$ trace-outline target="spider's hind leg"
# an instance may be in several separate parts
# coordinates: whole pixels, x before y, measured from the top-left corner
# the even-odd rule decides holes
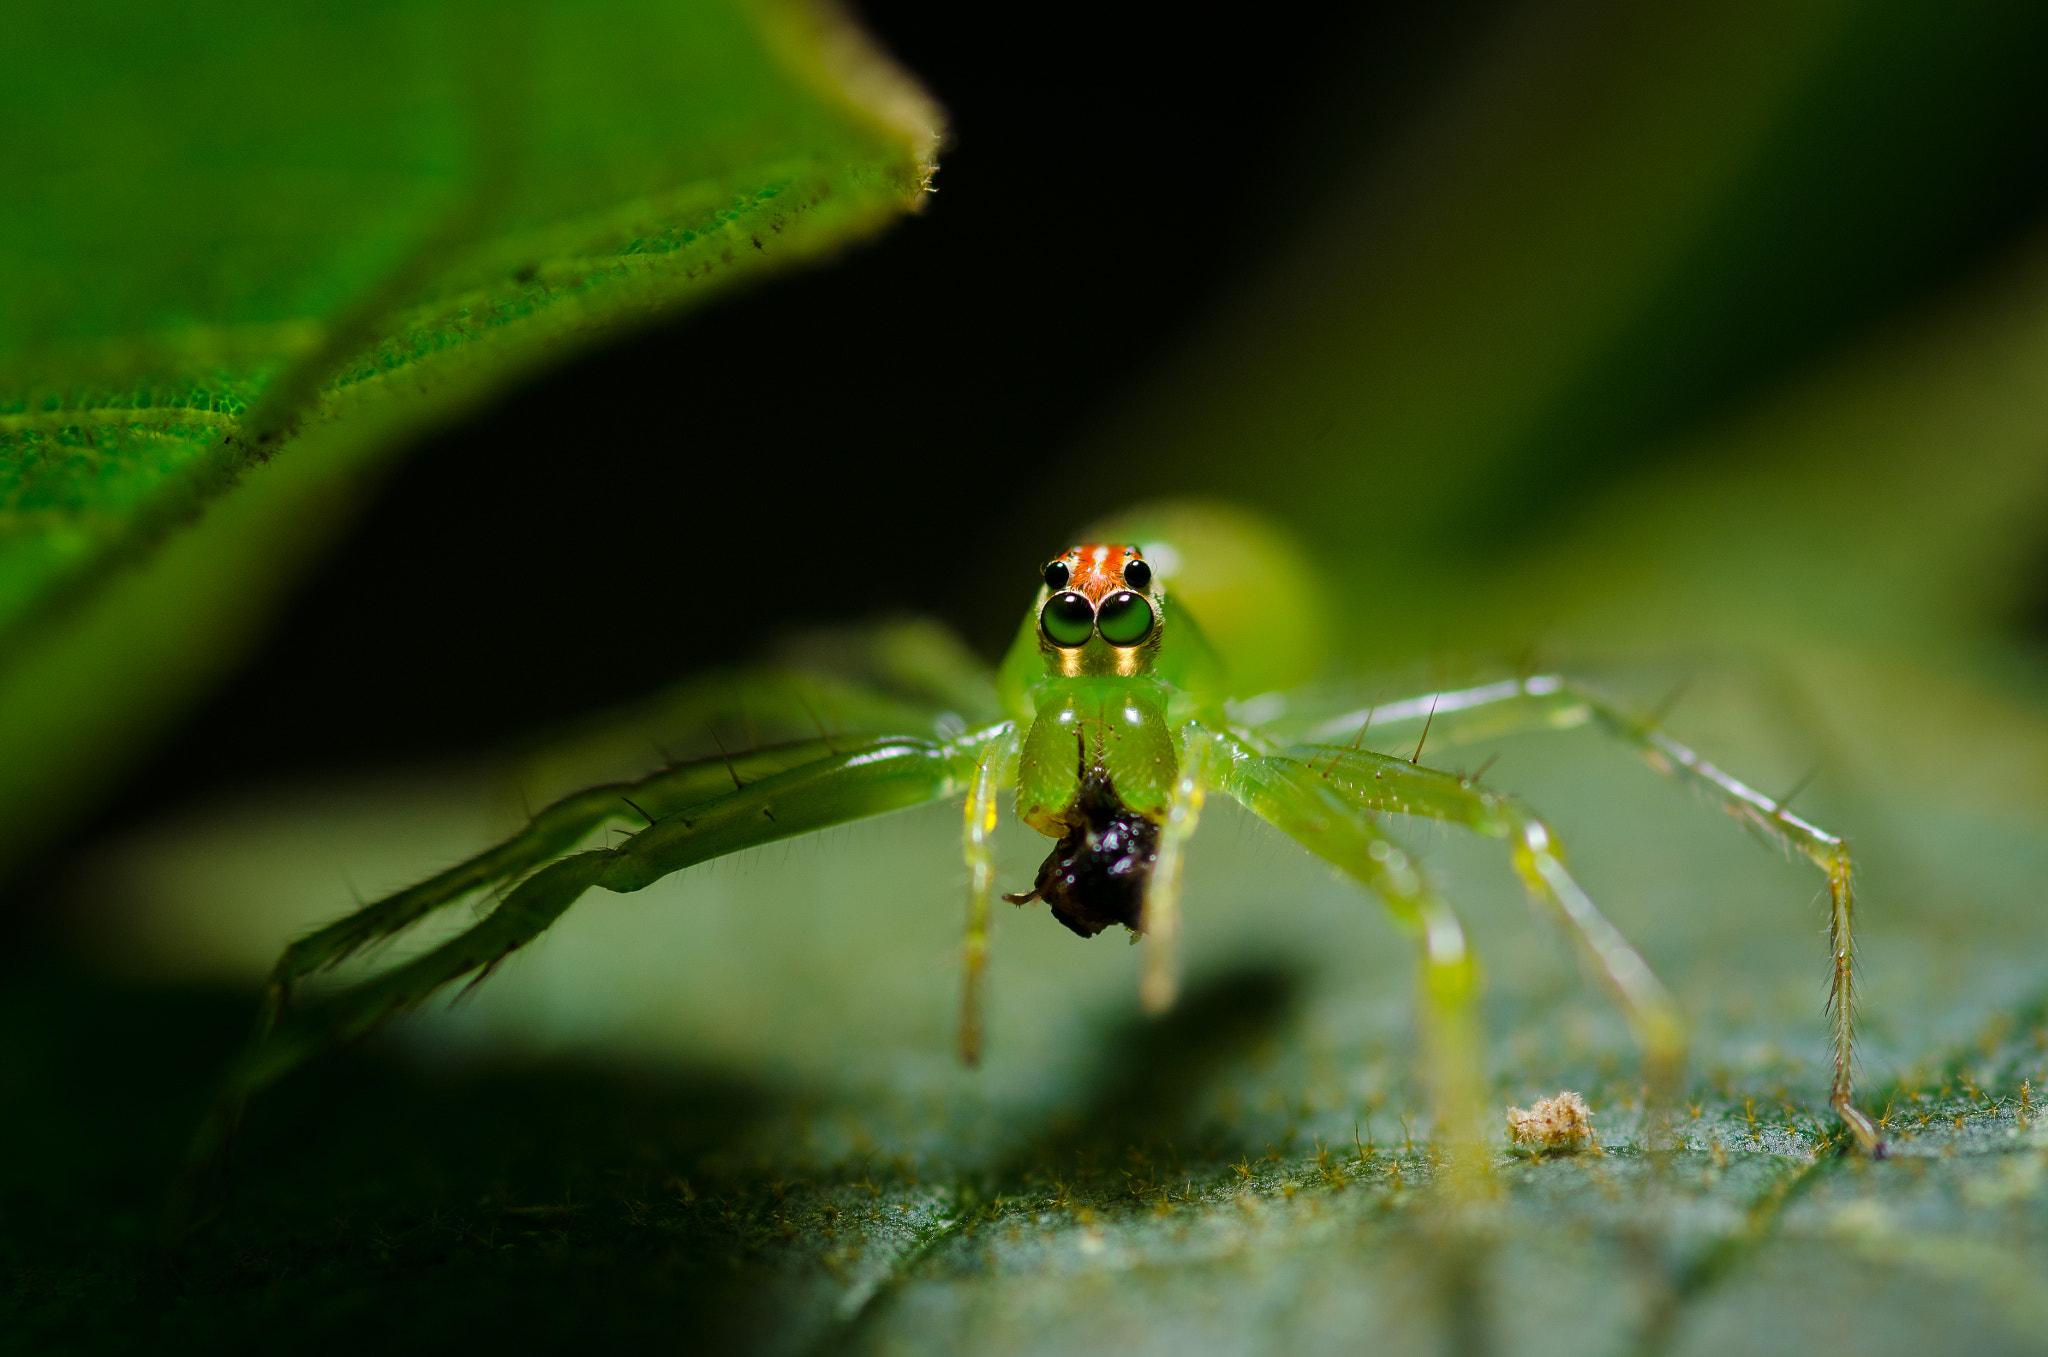
[[[1830,1020],[1833,1067],[1830,1102],[1865,1154],[1883,1158],[1884,1144],[1875,1123],[1853,1103],[1854,989],[1853,923],[1853,864],[1847,842],[1785,809],[1784,800],[1767,797],[1712,764],[1662,730],[1655,721],[1640,719],[1578,685],[1566,684],[1565,693],[1583,704],[1597,726],[1635,749],[1653,769],[1695,789],[1764,840],[1805,858],[1825,874],[1829,901],[1830,976],[1828,1014]]]
[[[1492,736],[1519,730],[1564,729],[1591,724],[1635,750],[1654,770],[1690,787],[1759,836],[1805,858],[1825,874],[1829,903],[1830,977],[1828,1006],[1833,1063],[1830,1102],[1865,1154],[1880,1158],[1885,1150],[1876,1125],[1853,1102],[1854,1006],[1853,863],[1846,843],[1720,769],[1668,734],[1656,720],[1639,717],[1581,684],[1555,675],[1542,675],[1424,697],[1378,708],[1379,725],[1434,712],[1438,741],[1462,734]],[[1373,715],[1363,708],[1319,723],[1302,732],[1311,741],[1336,741],[1360,731]]]

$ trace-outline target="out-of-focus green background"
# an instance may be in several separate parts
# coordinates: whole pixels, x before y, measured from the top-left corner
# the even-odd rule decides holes
[[[113,509],[74,474],[67,542],[157,534],[145,551],[96,545],[31,589],[7,682],[26,705],[0,707],[21,845],[42,908],[5,985],[7,1342],[29,1349],[162,1343],[684,1340],[770,1351],[1309,1350],[2039,1351],[2048,1235],[2048,1143],[2035,1120],[2048,1049],[2048,692],[2048,273],[2034,221],[2048,210],[2048,21],[2030,6],[1837,2],[1789,6],[1554,3],[1462,8],[1435,29],[1377,19],[1207,47],[1208,122],[1169,100],[1125,128],[1058,111],[1091,87],[1171,88],[1140,54],[1195,39],[1118,35],[1056,10],[1007,58],[993,41],[930,73],[959,126],[962,218],[986,211],[976,278],[1025,276],[1050,293],[890,290],[921,246],[945,258],[947,198],[845,274],[882,283],[737,298],[699,321],[697,360],[619,425],[589,375],[553,388],[560,428],[636,429],[660,447],[617,472],[529,406],[477,417],[487,455],[450,461],[494,505],[500,465],[547,468],[525,536],[481,534],[475,571],[523,623],[502,653],[603,670],[620,631],[678,632],[715,660],[779,626],[930,608],[987,648],[1011,628],[1032,559],[1074,525],[1137,497],[1201,493],[1286,523],[1324,568],[1345,674],[1394,692],[1557,665],[1670,713],[1677,734],[1853,842],[1859,857],[1864,1102],[1894,1139],[1885,1162],[1836,1156],[1826,1118],[1820,885],[1590,733],[1438,748],[1546,813],[1589,888],[1670,982],[1696,1025],[1681,1154],[1640,1155],[1633,1056],[1619,1021],[1520,901],[1497,850],[1424,827],[1410,839],[1468,912],[1486,965],[1491,1078],[1503,1105],[1574,1087],[1595,1105],[1603,1157],[1503,1165],[1500,1194],[1460,1231],[1444,1224],[1413,1075],[1407,943],[1359,894],[1252,819],[1219,807],[1189,862],[1190,994],[1162,1021],[1137,1012],[1134,949],[1077,941],[1032,911],[999,919],[988,1067],[969,1074],[949,1057],[960,884],[954,811],[935,807],[710,865],[636,896],[591,898],[473,995],[295,1078],[255,1108],[228,1217],[176,1249],[155,1243],[154,1212],[212,1067],[234,1046],[262,969],[293,933],[441,865],[519,822],[503,759],[431,739],[142,806],[68,840],[58,829],[225,650],[205,617],[254,618],[310,532],[233,535],[270,478],[311,477],[328,426],[377,459],[437,401],[308,424],[197,519]],[[634,136],[589,133],[645,173],[692,146],[734,176],[810,155],[839,202],[873,179],[876,206],[835,219],[815,250],[873,229],[907,201],[922,150],[797,11],[681,6],[759,62],[761,84],[660,111],[709,29],[606,51],[515,36],[605,89]],[[363,254],[319,316],[363,316],[416,249],[500,209],[475,184],[407,226],[334,230]],[[126,590],[196,662],[172,685],[132,659],[81,685],[62,647]],[[119,410],[123,439],[169,400],[102,396],[84,368],[23,384],[9,437],[59,439],[56,410]],[[377,665],[429,689],[464,624],[382,635]],[[21,307],[20,352],[58,363],[91,291]],[[1182,301],[1137,363],[1089,347],[1144,295]],[[829,304],[897,318],[914,344],[806,339]],[[205,407],[238,420],[263,410],[299,339]],[[914,69],[930,16],[877,6],[876,21]],[[970,176],[1007,157],[1045,170],[1008,197]],[[500,82],[444,55],[448,108]],[[573,326],[478,367],[480,384],[583,332]],[[265,127],[281,147],[344,145],[313,119]],[[1010,827],[1000,866],[1021,882],[1043,846]],[[227,229],[183,196],[162,210],[207,242]],[[177,562],[235,541],[234,568],[179,576]],[[682,486],[661,528],[624,502]],[[95,49],[79,66],[109,84],[133,57]],[[707,372],[753,397],[722,423]],[[560,581],[581,606],[539,607],[530,580]],[[1231,59],[1293,62],[1233,86]],[[78,222],[113,231],[93,199],[66,195]],[[340,560],[408,550],[358,535]],[[39,222],[57,256],[87,236]],[[636,86],[619,51],[668,73]],[[172,254],[143,280],[198,276]],[[313,237],[263,213],[283,248]],[[468,356],[467,322],[434,333]],[[62,164],[100,165],[90,136]]]

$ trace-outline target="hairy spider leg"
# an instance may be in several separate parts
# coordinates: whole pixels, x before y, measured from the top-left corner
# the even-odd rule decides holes
[[[513,889],[489,915],[458,937],[281,1025],[269,1056],[259,1051],[247,1070],[264,1084],[314,1050],[357,1036],[393,1015],[415,1005],[446,984],[496,962],[533,939],[593,885],[621,893],[637,891],[691,865],[790,837],[954,794],[978,749],[960,750],[930,741],[900,737],[864,743],[749,783],[681,815],[669,815],[615,847],[584,851],[542,868]]]
[[[617,846],[580,852],[540,868],[515,886],[488,915],[458,936],[413,960],[309,1007],[284,1014],[230,1067],[211,1113],[195,1141],[191,1162],[194,1179],[210,1171],[219,1158],[249,1097],[316,1054],[361,1036],[463,976],[488,971],[544,931],[592,886],[622,893],[640,890],[688,866],[790,837],[954,795],[970,777],[984,745],[1004,728],[998,727],[946,743],[904,736],[862,741],[759,778],[680,813],[670,813]],[[723,760],[711,762],[726,782]]]
[[[1456,1163],[1469,1171],[1483,1167],[1479,1111],[1482,1104],[1482,1056],[1476,1009],[1478,977],[1463,927],[1452,907],[1433,890],[1408,854],[1307,765],[1287,757],[1263,754],[1234,734],[1215,734],[1219,786],[1253,812],[1377,894],[1397,920],[1419,938],[1421,966],[1417,995],[1424,1076],[1436,1117]]]
[[[1190,721],[1182,727],[1182,750],[1143,903],[1146,948],[1140,985],[1141,1004],[1148,1012],[1161,1013],[1171,1008],[1178,995],[1179,973],[1180,904],[1186,845],[1196,831],[1211,773],[1210,769],[1212,736],[1203,725]]]
[[[1349,803],[1363,810],[1407,814],[1458,824],[1481,835],[1510,842],[1512,863],[1530,894],[1566,930],[1621,1007],[1644,1054],[1645,1076],[1660,1103],[1675,1096],[1686,1053],[1685,1023],[1679,1007],[1648,964],[1600,910],[1563,864],[1561,848],[1548,826],[1509,797],[1477,787],[1471,780],[1379,752],[1308,744],[1286,750],[1286,755],[1316,769]]]
[[[608,821],[643,821],[644,814],[659,818],[715,797],[729,785],[726,762],[715,758],[673,766],[638,781],[607,784],[567,796],[538,812],[518,834],[416,885],[376,901],[290,944],[272,970],[258,1024],[258,1039],[284,1015],[298,982],[404,930],[438,910],[482,891],[505,885],[570,850]],[[824,740],[809,740],[743,754],[733,761],[742,778],[753,781],[804,764],[830,752]]]
[[[1566,729],[1592,724],[1635,750],[1654,770],[1688,786],[1772,844],[1805,858],[1823,872],[1828,887],[1831,966],[1829,1001],[1833,1070],[1830,1103],[1865,1153],[1880,1158],[1885,1148],[1874,1122],[1853,1103],[1854,1006],[1853,863],[1846,843],[1723,771],[1665,732],[1655,721],[1638,717],[1583,685],[1555,675],[1543,675],[1411,699],[1395,708],[1381,706],[1376,719],[1381,724],[1418,716],[1429,703],[1438,703],[1439,741],[1443,740],[1443,712],[1487,714],[1487,708],[1508,708],[1508,719],[1474,727],[1489,736],[1525,729]],[[1314,742],[1342,737],[1361,725],[1364,713],[1355,711],[1321,723],[1307,733]]]
[[[817,738],[803,737],[751,749],[729,760],[708,757],[669,766],[639,781],[606,783],[564,796],[533,816],[519,834],[406,890],[387,896],[289,945],[273,970],[258,1023],[259,1038],[288,1006],[296,984],[411,926],[436,911],[483,891],[504,890],[527,873],[576,847],[607,822],[638,827],[722,794],[732,780],[755,781],[876,736],[898,731],[932,731],[944,713],[930,700],[937,689],[978,714],[993,706],[993,690],[984,676],[978,688],[956,677],[958,644],[927,624],[903,623],[881,627],[864,641],[870,663],[887,685],[880,689],[806,671],[768,666],[724,672],[679,684],[636,709],[628,757],[645,742],[661,753],[660,735],[696,740],[715,719],[731,715],[744,696],[744,712],[819,732]],[[548,755],[522,766],[522,776],[548,782],[589,781],[578,769],[616,761],[618,736],[594,729],[559,740]]]
[[[962,955],[962,991],[957,1036],[959,1058],[970,1067],[979,1065],[984,1045],[984,990],[990,910],[996,884],[992,840],[1002,793],[1015,785],[1022,738],[1014,722],[1003,722],[1000,734],[985,745],[975,766],[964,813],[963,849],[969,877],[968,904]]]

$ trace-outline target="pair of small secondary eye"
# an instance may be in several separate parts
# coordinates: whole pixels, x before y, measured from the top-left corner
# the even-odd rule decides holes
[[[1105,641],[1117,647],[1137,646],[1149,636],[1154,626],[1154,610],[1142,594],[1123,589],[1106,597],[1098,609],[1080,592],[1066,591],[1054,594],[1041,609],[1040,622],[1045,636],[1062,649],[1082,648],[1098,630]]]
[[[1148,589],[1152,578],[1151,566],[1141,559],[1133,559],[1126,562],[1123,568],[1124,581],[1134,590]],[[1044,580],[1048,587],[1056,591],[1064,590],[1071,579],[1071,570],[1064,560],[1054,560],[1044,567]]]

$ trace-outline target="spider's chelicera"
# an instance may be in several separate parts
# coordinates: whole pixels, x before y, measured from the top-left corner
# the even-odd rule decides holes
[[[1515,799],[1411,756],[1365,746],[1406,723],[1442,745],[1478,729],[1597,727],[1758,832],[1819,866],[1829,884],[1833,1105],[1865,1152],[1882,1152],[1875,1126],[1852,1102],[1851,862],[1844,843],[1703,760],[1660,729],[1570,679],[1536,675],[1389,704],[1358,702],[1355,688],[1314,694],[1236,691],[1234,671],[1269,673],[1288,649],[1258,591],[1300,567],[1260,556],[1272,537],[1236,531],[1209,510],[1155,509],[1136,531],[1079,544],[1041,567],[1042,586],[999,670],[991,674],[936,627],[908,623],[873,633],[867,683],[791,670],[762,670],[679,688],[646,717],[655,738],[676,738],[734,711],[806,734],[666,767],[636,781],[595,786],[555,802],[504,843],[293,943],[276,966],[255,1040],[232,1069],[195,1153],[211,1163],[249,1095],[319,1051],[350,1039],[467,975],[476,983],[593,888],[632,892],[696,863],[856,819],[963,794],[969,889],[959,1047],[970,1064],[982,1056],[981,1000],[996,873],[991,840],[1003,803],[1055,845],[1017,905],[1043,900],[1059,923],[1086,938],[1117,924],[1147,937],[1141,997],[1154,1010],[1174,999],[1182,857],[1209,791],[1228,796],[1368,888],[1418,940],[1422,1065],[1439,1136],[1453,1155],[1475,1163],[1484,1118],[1476,972],[1463,924],[1382,821],[1389,814],[1444,821],[1502,842],[1531,897],[1575,941],[1626,1015],[1644,1054],[1646,1083],[1667,1105],[1677,1091],[1686,1043],[1678,1009],[1656,976],[1572,877],[1549,827]],[[351,988],[307,1004],[292,1002],[298,983],[450,906],[477,897],[493,903],[459,936]],[[1197,618],[1230,624],[1212,642]]]

